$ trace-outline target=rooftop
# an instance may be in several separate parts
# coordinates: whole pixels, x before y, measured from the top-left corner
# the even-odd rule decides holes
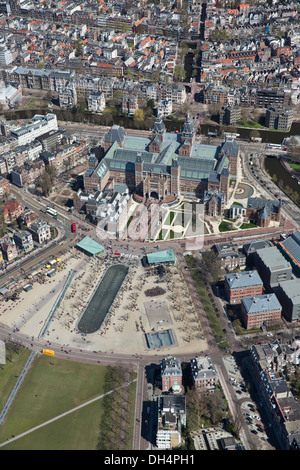
[[[175,255],[173,249],[168,249],[170,250],[166,250],[147,254],[147,260],[149,264],[153,264],[167,262],[175,262]]]
[[[292,303],[300,303],[300,279],[296,279],[287,280],[279,283],[279,285],[286,294],[291,300]]]
[[[275,245],[272,247],[267,247],[260,249],[257,250],[257,253],[260,258],[266,266],[268,266],[270,270],[275,271],[283,269],[291,269],[290,263],[287,261]]]
[[[76,247],[77,247],[86,251],[93,255],[95,255],[103,251],[104,251],[104,247],[100,244],[96,242],[92,239],[90,237],[86,236],[81,241],[77,243]]]
[[[272,294],[268,294],[252,297],[246,297],[242,298],[242,304],[245,308],[246,312],[249,314],[253,314],[260,313],[277,310],[281,310],[282,308],[275,294],[271,293]]]
[[[252,286],[263,285],[263,282],[260,277],[257,271],[253,270],[254,271],[246,271],[237,273],[227,274],[225,275],[225,279],[230,287],[231,288],[238,288]]]
[[[286,254],[291,258],[293,262],[299,266],[300,266],[300,232],[296,231],[289,237],[285,240],[279,243],[279,248],[281,248],[285,254]]]

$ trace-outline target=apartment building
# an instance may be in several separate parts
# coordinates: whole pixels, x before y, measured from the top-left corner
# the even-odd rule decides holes
[[[293,122],[294,112],[293,108],[289,107],[274,107],[274,106],[267,109],[266,112],[265,125],[269,128],[286,131],[289,130]]]
[[[55,150],[51,151],[44,151],[40,153],[40,157],[43,161],[45,165],[52,165],[56,170],[56,174],[60,174],[69,169],[74,167],[75,163],[79,161],[87,152],[87,142],[85,141],[78,146],[73,145],[69,146],[69,145],[60,146],[58,151]]]
[[[244,297],[248,297],[261,295],[263,291],[263,282],[256,270],[246,271],[237,273],[227,274],[225,276],[225,282],[224,286],[227,299],[232,304],[240,303]]]
[[[43,150],[48,151],[49,151],[55,148],[59,145],[61,144],[63,133],[59,130],[57,131],[54,130],[40,136],[35,140],[40,143],[42,147],[38,146],[38,144],[36,144],[38,148],[37,149],[39,153]],[[34,160],[37,156],[36,151],[29,160]]]
[[[45,167],[45,163],[43,161],[31,162],[33,163],[25,162],[22,167],[14,167],[10,173],[11,179],[12,184],[17,185],[15,186],[21,187],[29,185],[33,183],[41,176],[44,171]]]
[[[261,108],[268,108],[271,106],[279,106],[288,105],[290,100],[290,94],[277,88],[257,88],[255,96],[255,103],[256,107]]]
[[[299,450],[300,434],[300,406],[294,397],[285,379],[284,370],[289,364],[287,363],[291,360],[293,365],[297,364],[296,358],[299,354],[295,348],[299,349],[299,343],[294,347],[292,341],[289,345],[276,343],[272,344],[265,343],[258,345],[252,345],[250,349],[250,370],[254,380],[257,385],[258,392],[274,435],[277,439],[280,450]]]
[[[10,182],[6,179],[0,176],[0,198],[1,198],[6,195],[10,194],[11,188]]]
[[[182,371],[181,364],[179,359],[171,356],[169,356],[160,361],[161,374],[162,384],[162,392],[172,392],[177,393],[182,391]]]
[[[1,38],[0,41],[0,63],[5,66],[6,66],[12,63],[13,59],[12,53],[11,52],[8,48],[4,38]]]
[[[32,234],[27,231],[28,230],[23,230],[21,231],[16,231],[14,234],[13,238],[17,246],[26,253],[32,250],[34,247]]]
[[[57,118],[55,114],[50,113],[45,115],[36,115],[33,117],[31,122],[26,125],[22,125],[15,128],[11,129],[11,136],[16,138],[19,145],[25,145],[31,142],[40,136],[49,132],[53,130],[58,130]]]
[[[213,105],[226,105],[228,101],[228,88],[220,85],[208,84],[205,88],[203,94],[203,100],[204,104]]]
[[[138,97],[135,95],[124,95],[122,99],[122,112],[130,116],[134,116],[135,113],[138,108]]]
[[[77,106],[77,92],[74,83],[72,82],[73,83],[69,83],[65,86],[60,88],[58,92],[58,95],[59,105],[61,109],[70,109]]]
[[[157,111],[157,115],[164,117],[166,117],[172,114],[172,101],[170,100],[160,100],[158,103]]]
[[[249,297],[243,297],[241,300],[241,313],[242,319],[246,329],[255,329],[260,328],[264,325],[265,327],[275,325],[280,323],[281,317],[282,307],[274,293],[268,294]]]
[[[224,106],[220,109],[219,120],[220,124],[223,125],[232,125],[238,123],[241,119],[241,108],[238,106],[230,106],[224,107]]]
[[[147,99],[153,99],[154,101],[167,100],[172,102],[172,104],[183,104],[186,100],[187,95],[186,94],[186,90],[184,86],[179,84],[160,84],[154,83],[156,84],[151,84],[146,87],[145,91]]]
[[[24,88],[43,90],[54,91],[58,92],[59,89],[66,86],[69,81],[75,77],[75,71],[66,70],[56,70],[47,68],[41,69],[19,66],[21,67],[15,67],[8,72],[11,81],[21,85],[23,89]]]
[[[160,449],[171,449],[180,446],[182,441],[181,434],[181,427],[186,425],[185,395],[162,395],[157,398],[158,416],[158,420],[156,438],[156,446]]]

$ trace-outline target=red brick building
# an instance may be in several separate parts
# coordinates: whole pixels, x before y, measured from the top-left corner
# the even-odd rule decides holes
[[[2,208],[3,210],[4,218],[5,222],[8,220],[15,220],[21,215],[24,210],[24,207],[22,203],[13,197],[12,199],[8,200]]]
[[[226,296],[229,302],[233,304],[242,302],[241,301],[244,297],[257,296],[262,294],[263,290],[263,282],[256,270],[252,271],[248,271],[236,273],[228,274],[225,275],[225,288]]]
[[[172,356],[168,356],[160,361],[161,370],[162,388],[162,392],[182,392],[182,372],[180,360]]]
[[[242,298],[241,307],[241,311],[242,319],[246,329],[260,328],[264,325],[267,326],[271,326],[280,323],[281,317],[282,307],[274,293],[259,296],[247,297]]]
[[[268,227],[271,221],[280,222],[281,214],[281,204],[280,200],[270,200],[262,198],[248,198],[248,202],[246,212],[246,217],[250,220],[254,222],[261,227]]]

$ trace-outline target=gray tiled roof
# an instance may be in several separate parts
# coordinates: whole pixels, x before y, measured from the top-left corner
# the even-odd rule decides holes
[[[228,152],[230,156],[237,156],[238,154],[239,147],[236,141],[234,140],[229,140],[225,142],[222,147],[222,151],[225,153]]]
[[[124,138],[126,133],[124,129],[121,127],[117,125],[113,125],[111,129],[105,134],[103,139],[105,143],[106,142],[122,142]]]
[[[246,297],[242,298],[242,302],[248,314],[261,313],[269,311],[277,310],[281,310],[281,305],[278,300],[275,294],[271,293],[272,294],[268,294],[252,297]]]
[[[260,277],[257,271],[253,270],[254,271],[246,271],[238,273],[227,274],[225,275],[225,279],[228,284],[230,288],[239,288],[251,286],[263,285],[263,282]]]

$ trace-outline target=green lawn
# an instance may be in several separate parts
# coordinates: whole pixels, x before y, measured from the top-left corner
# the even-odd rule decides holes
[[[243,120],[238,124],[242,127],[247,127],[260,129],[264,127],[260,124],[252,120]]]
[[[221,222],[219,226],[219,231],[222,232],[234,230],[237,230],[234,228],[232,228],[232,223],[228,222],[224,220],[224,221]]]
[[[240,229],[244,229],[257,228],[257,225],[253,223],[249,222],[251,223],[243,223],[240,227]]]
[[[25,105],[25,109],[40,109],[47,108],[51,100],[44,100],[40,98],[33,98]]]
[[[122,375],[117,368],[108,368],[104,366],[87,364],[64,360],[46,356],[38,356],[33,362],[0,430],[0,443],[4,442],[13,435],[16,436],[24,432],[90,400],[117,386],[113,381],[107,382],[107,376],[111,371],[122,379]],[[1,449],[30,449],[34,450],[45,449],[51,450],[55,449],[86,450],[95,449],[98,443],[103,417],[110,417],[111,410],[104,408],[104,399],[100,399],[95,402],[9,444]],[[130,418],[127,433],[132,436],[132,422]],[[123,399],[123,391],[117,393],[121,403]],[[114,412],[120,416],[118,404]],[[134,408],[134,402],[130,406]]]
[[[289,164],[295,171],[300,172],[300,164],[295,162],[289,162]]]
[[[31,352],[18,346],[11,343],[6,343],[6,364],[0,364],[0,409],[2,410],[15,385],[16,385],[17,379],[21,373],[29,357]]]

